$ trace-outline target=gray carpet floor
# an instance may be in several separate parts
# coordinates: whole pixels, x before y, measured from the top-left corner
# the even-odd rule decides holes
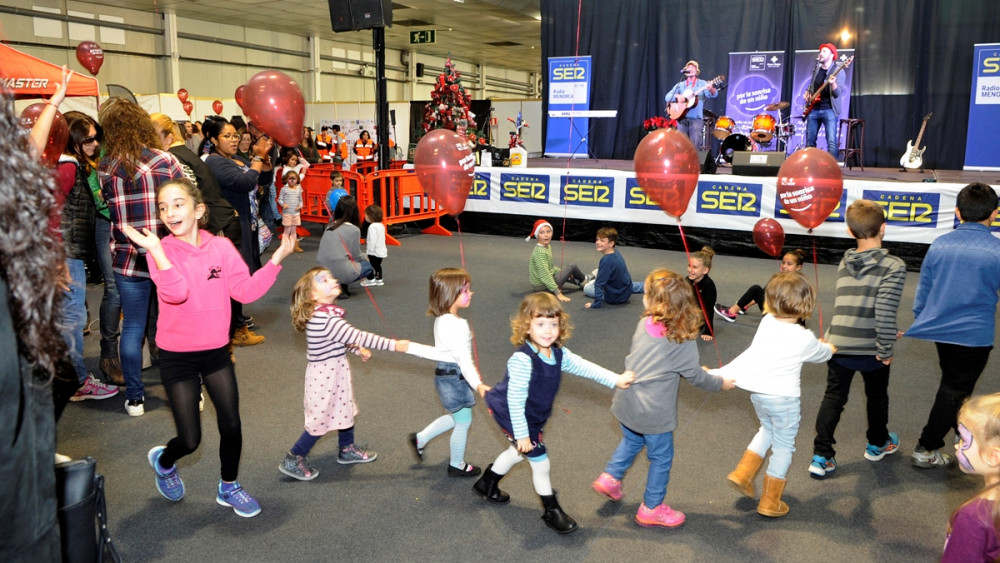
[[[202,448],[178,463],[188,492],[182,502],[170,503],[157,493],[145,452],[173,437],[173,423],[156,368],[146,369],[146,415],[136,418],[125,415],[122,397],[70,404],[58,426],[58,451],[71,457],[94,456],[106,478],[111,533],[126,561],[437,561],[498,560],[609,561],[654,559],[699,561],[934,561],[939,558],[949,513],[983,484],[957,470],[918,470],[908,460],[931,405],[939,377],[933,344],[905,339],[898,346],[890,384],[890,428],[901,435],[901,451],[878,462],[865,461],[864,392],[858,377],[837,433],[839,468],[822,482],[808,477],[814,421],[825,386],[826,365],[806,364],[802,376],[802,421],[785,494],[791,512],[781,520],[758,516],[755,501],[738,496],[724,481],[756,431],[757,421],[746,391],[710,393],[682,383],[673,467],[665,503],[687,514],[686,524],[673,530],[640,528],[633,519],[642,498],[647,462],[642,454],[625,478],[623,502],[608,502],[590,489],[621,437],[609,408],[612,392],[590,381],[566,375],[546,431],[553,481],[563,508],[581,524],[576,533],[560,537],[544,526],[526,462],[515,467],[501,483],[513,501],[496,507],[471,494],[472,480],[447,477],[448,434],[428,445],[423,465],[414,461],[405,438],[443,413],[433,386],[433,363],[402,354],[377,352],[369,363],[351,358],[359,414],[356,437],[380,454],[374,463],[344,466],[336,463],[336,434],[321,439],[310,457],[321,475],[312,482],[298,482],[278,473],[277,466],[301,432],[305,337],[291,328],[288,310],[292,285],[314,262],[318,230],[301,244],[307,251],[288,258],[273,290],[247,308],[267,342],[236,350],[244,444],[239,480],[263,505],[260,515],[246,520],[215,503],[218,437],[211,402],[205,406]],[[432,319],[426,316],[428,276],[439,267],[465,265],[473,278],[473,305],[461,314],[473,324],[478,361],[486,383],[498,383],[513,348],[509,342],[509,319],[528,290],[526,268],[533,244],[522,238],[464,234],[455,237],[405,236],[384,262],[386,284],[340,302],[353,326],[384,335],[433,344]],[[642,302],[587,311],[583,292],[571,289],[566,307],[576,328],[567,348],[612,370],[621,371]],[[749,284],[764,284],[778,264],[772,259],[717,256],[711,273],[723,302],[732,304]],[[716,320],[717,342],[699,344],[703,364],[712,366],[731,359],[749,345],[761,316],[754,310],[731,324]],[[466,460],[483,467],[508,445],[480,401],[475,409]],[[687,264],[683,252],[621,247],[635,278],[661,266],[683,273]],[[570,242],[554,246],[555,261],[595,269],[599,258],[592,243]],[[824,324],[832,313],[834,266],[819,265],[818,274]],[[905,329],[912,321],[911,305],[919,274],[909,273],[898,323]],[[88,365],[99,374],[97,322],[86,343]],[[982,393],[998,391],[995,355],[977,388]],[[96,320],[101,287],[90,286],[89,303]],[[818,329],[818,313],[809,326]]]

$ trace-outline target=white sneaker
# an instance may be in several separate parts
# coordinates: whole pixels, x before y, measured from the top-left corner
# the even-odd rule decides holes
[[[125,408],[129,416],[136,417],[144,415],[144,398],[139,399],[127,399],[125,403]]]
[[[368,287],[375,286],[379,285],[378,281],[374,279],[368,280],[370,279],[365,279],[360,282],[361,287]]]
[[[377,286],[383,286],[384,284],[384,280],[381,278],[376,278],[375,281]]]

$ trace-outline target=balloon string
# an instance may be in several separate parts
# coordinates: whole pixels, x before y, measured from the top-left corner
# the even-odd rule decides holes
[[[717,357],[719,368],[723,366],[721,355],[717,341],[715,337],[714,330],[708,316],[708,312],[701,294],[692,282],[692,288],[700,306],[706,326],[710,333]],[[681,222],[678,216],[678,228],[688,261],[690,261],[691,256]]]
[[[455,217],[456,224],[457,226],[460,255],[461,265],[463,269],[466,269],[466,262],[464,252],[464,248],[461,227],[459,217]]]
[[[814,234],[812,237],[812,242],[814,266],[814,276],[815,278],[817,297],[820,293],[819,289],[820,287],[818,271],[818,265],[817,248]],[[817,298],[817,306],[819,325],[819,332],[821,338],[824,333],[823,328],[823,315],[821,302]]]
[[[574,57],[574,68],[579,64],[579,56],[580,34],[582,19],[582,0],[579,0],[577,18]],[[567,147],[568,149],[572,141],[572,134],[574,130],[575,97],[571,105],[571,111],[569,119],[569,137]],[[566,168],[570,170],[570,166],[572,157],[583,143],[585,139],[583,137],[567,158]]]
[[[390,337],[390,338],[395,339],[395,334],[389,326],[369,287],[365,286],[362,286],[367,294],[377,314]],[[347,255],[352,265],[357,265],[360,273],[360,266],[356,260],[355,260],[342,235],[338,233]],[[350,284],[342,284],[346,286]]]
[[[464,246],[460,220],[456,215],[455,219],[457,228],[459,244],[461,264],[463,269],[467,269],[466,265],[466,261],[464,253]],[[471,338],[474,361],[479,370],[479,363],[477,346],[475,332],[472,327],[471,321],[469,321],[469,325],[471,334]]]

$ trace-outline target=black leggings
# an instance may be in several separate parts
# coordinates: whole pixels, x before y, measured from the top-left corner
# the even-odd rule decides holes
[[[242,447],[242,438],[238,391],[234,369],[231,364],[203,377],[204,386],[216,409],[218,427],[220,435],[219,454],[221,465],[221,480],[229,482],[237,480]],[[201,423],[198,409],[202,382],[193,377],[165,385],[165,391],[170,402],[177,432],[177,436],[169,441],[160,458],[161,467],[168,468],[174,465],[176,461],[196,450],[201,441]]]
[[[754,285],[749,288],[737,302],[737,306],[744,311],[749,307],[751,303],[755,303],[762,312],[763,309],[765,297],[763,288],[758,285]]]
[[[383,279],[382,270],[382,264],[383,258],[371,255],[368,255],[368,259],[372,267],[373,272],[369,276],[367,279]]]

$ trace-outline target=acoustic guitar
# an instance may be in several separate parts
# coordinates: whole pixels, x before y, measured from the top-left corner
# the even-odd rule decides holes
[[[722,84],[725,79],[725,75],[719,75],[714,78],[696,91],[689,88],[676,96],[676,100],[667,104],[667,113],[670,118],[676,120],[683,118],[687,111],[696,106],[699,102],[699,94],[710,87],[717,88]]]
[[[854,61],[854,55],[842,62],[838,64],[833,73],[828,75],[827,79],[822,83],[815,93],[812,94],[805,104],[805,108],[803,111],[802,118],[806,118],[819,102],[820,96],[825,87],[829,84],[830,80],[834,77],[841,71],[849,66]]]
[[[925,116],[915,143],[908,141],[906,149],[900,161],[900,165],[905,169],[910,170],[922,168],[922,156],[927,147],[919,148],[926,126],[933,114],[932,111]]]

